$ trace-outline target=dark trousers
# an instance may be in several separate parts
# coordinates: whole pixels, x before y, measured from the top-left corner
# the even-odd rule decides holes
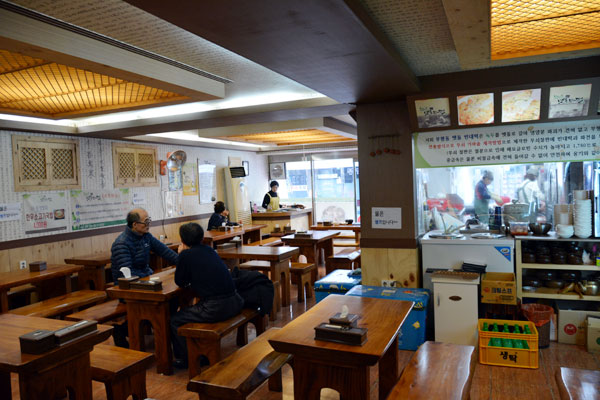
[[[178,335],[177,332],[178,328],[188,323],[212,323],[226,320],[240,313],[243,307],[244,301],[236,292],[234,295],[218,299],[205,300],[187,308],[181,310],[171,317],[171,326],[174,358],[183,360],[187,360],[187,353],[186,338]]]

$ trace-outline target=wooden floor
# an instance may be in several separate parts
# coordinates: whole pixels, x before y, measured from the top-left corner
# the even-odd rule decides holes
[[[556,370],[561,366],[573,368],[600,370],[600,354],[593,355],[580,346],[560,344],[553,341],[549,348],[540,350],[539,369],[535,370],[481,365],[477,365],[471,391],[471,399],[514,399],[541,400],[560,399],[554,377]],[[185,391],[188,379],[187,370],[176,370],[174,375],[168,376],[157,374],[153,365],[147,372],[147,386],[149,398],[160,400],[187,400],[198,399],[197,394]],[[269,392],[265,383],[248,398],[254,400],[293,399],[293,378],[291,368],[286,365],[283,370],[284,388],[283,393]],[[303,304],[297,303],[295,285],[292,289],[292,306],[282,309],[277,321],[269,326],[283,326],[315,304],[314,297]],[[223,341],[223,352],[225,357],[236,350],[235,336],[233,333]],[[93,381],[93,399],[104,400],[106,396],[103,384]],[[377,366],[371,368],[371,399],[377,399]],[[414,352],[399,350],[399,367],[401,371]],[[323,389],[321,399],[339,399],[337,392],[327,389]],[[12,374],[13,400],[19,399],[17,374]],[[249,334],[250,339],[256,337],[253,329]],[[148,336],[147,340],[151,346],[152,338]],[[112,344],[112,338],[107,342]]]

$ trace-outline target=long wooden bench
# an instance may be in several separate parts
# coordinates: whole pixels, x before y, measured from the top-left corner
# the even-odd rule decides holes
[[[90,362],[92,379],[104,383],[106,388],[107,400],[125,400],[132,396],[134,400],[143,400],[147,398],[146,381],[146,370],[155,358],[153,354],[107,345],[96,345],[90,354]]]
[[[200,368],[200,357],[203,355],[208,358],[210,365],[215,365],[221,358],[221,339],[231,332],[237,329],[237,342],[238,346],[242,346],[248,343],[247,328],[248,322],[252,323],[255,327],[258,336],[265,331],[266,325],[266,318],[262,316],[255,310],[243,309],[240,314],[227,320],[215,323],[191,323],[181,326],[178,330],[178,335],[186,337],[186,341],[188,350],[188,367],[190,379],[199,374]]]
[[[297,284],[298,294],[297,296],[298,302],[304,302],[305,296],[304,291],[306,286],[306,297],[311,299],[314,295],[314,290],[311,282],[311,278],[312,272],[317,266],[313,263],[306,263],[292,262],[290,269],[290,274],[295,277],[295,281]]]
[[[560,369],[556,371],[556,380],[559,390],[560,398],[563,400],[569,400],[600,399],[600,370],[590,370],[561,367]]]
[[[190,380],[187,387],[188,391],[197,392],[201,400],[228,399],[240,400],[245,398],[262,384],[265,380],[269,379],[269,390],[282,392],[281,367],[292,359],[292,355],[275,352],[268,341],[280,328],[271,328],[259,336],[254,340],[231,355]]]
[[[127,315],[127,311],[126,304],[121,302],[118,300],[112,300],[99,304],[93,306],[81,311],[65,316],[65,320],[75,321],[88,320],[93,320],[104,324],[108,322],[117,320]]]
[[[80,290],[32,304],[9,311],[10,313],[27,316],[48,318],[60,316],[71,312],[85,306],[98,303],[104,301],[107,297],[106,292],[102,291],[84,290]]]
[[[262,240],[249,243],[248,246],[261,246],[272,247],[279,246],[283,245],[283,243],[279,237],[268,237],[270,238],[262,239]]]
[[[399,380],[390,393],[387,400],[404,399],[426,399],[465,400],[470,398],[470,389],[475,367],[477,362],[475,348],[471,346],[434,342],[429,341],[421,345],[403,371]]]
[[[326,261],[326,274],[329,274],[333,271],[337,269],[347,269],[352,270],[360,267],[361,250],[347,249],[341,251],[334,255],[328,257]]]

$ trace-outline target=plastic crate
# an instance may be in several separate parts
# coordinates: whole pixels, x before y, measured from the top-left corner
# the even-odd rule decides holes
[[[479,319],[478,325],[479,341],[479,360],[481,364],[536,369],[538,368],[538,332],[534,324],[529,321],[501,320],[491,319]],[[532,334],[521,334],[483,331],[483,325],[486,321],[490,327],[495,323],[501,328],[505,323],[511,326],[517,324],[523,329],[526,324],[529,328]],[[488,346],[489,343],[492,338],[524,340],[528,344],[529,349],[521,349],[509,347]]]

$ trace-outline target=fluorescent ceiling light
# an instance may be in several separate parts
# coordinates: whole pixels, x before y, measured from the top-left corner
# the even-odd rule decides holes
[[[152,136],[180,140],[198,141],[200,142],[239,146],[248,147],[259,148],[270,147],[268,146],[260,145],[249,143],[240,142],[223,140],[210,138],[200,137],[192,131],[184,131],[180,132],[170,132],[145,135],[148,136]]]
[[[43,118],[30,117],[22,116],[7,114],[0,114],[0,119],[21,122],[33,123],[40,124],[44,124],[62,126],[68,126],[75,127],[76,125],[75,121],[67,119],[56,120]]]
[[[216,100],[206,101],[159,107],[148,109],[109,114],[78,119],[76,121],[76,126],[88,126],[111,123],[130,121],[140,119],[148,119],[195,113],[200,112],[268,104],[325,97],[323,94],[305,95],[306,94],[299,95],[294,92],[280,92],[278,93],[268,93],[259,95],[239,97],[230,99]]]

